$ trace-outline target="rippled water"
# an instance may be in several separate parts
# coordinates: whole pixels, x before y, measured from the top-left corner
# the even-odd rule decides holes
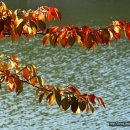
[[[51,106],[53,107],[48,106],[46,102],[39,104],[37,100],[34,95],[34,90],[27,85],[25,88],[24,93],[17,97],[16,97],[14,93],[8,93],[4,88],[0,93],[0,100],[1,98],[0,107],[0,128],[19,129],[67,129],[74,130],[83,129],[81,130],[88,129],[117,129],[117,127],[112,127],[108,126],[108,121],[130,121],[130,116],[129,118],[130,111],[129,106],[130,108],[130,67],[130,50],[129,41],[123,39],[119,42],[114,42],[109,46],[100,46],[95,50],[88,51],[77,46],[70,48],[65,49],[60,47],[55,48],[48,46],[45,48],[42,47],[40,40],[36,39],[35,40],[31,39],[33,40],[27,43],[24,40],[11,44],[6,40],[7,43],[1,42],[1,48],[8,54],[16,54],[20,57],[23,64],[32,63],[36,64],[39,69],[39,74],[43,75],[46,83],[55,84],[53,85],[63,86],[67,84],[75,84],[79,87],[81,91],[92,92],[99,96],[103,97],[107,107],[105,109],[99,106],[96,111],[92,114],[88,114],[84,112],[79,115],[74,114],[70,111],[65,112],[58,109],[57,105]],[[124,129],[129,127],[118,127],[118,129]]]
[[[100,46],[95,50],[89,51],[81,48],[77,45],[71,48],[66,48],[58,47],[54,48],[49,46],[43,49],[40,38],[32,39],[28,42],[22,39],[12,44],[11,44],[8,38],[6,40],[0,41],[0,52],[4,51],[7,54],[11,54],[13,53],[17,55],[21,58],[21,63],[24,64],[33,63],[38,67],[39,73],[44,78],[46,83],[62,86],[70,84],[76,84],[82,92],[90,93],[94,93],[98,96],[102,96],[106,104],[106,109],[100,106],[98,106],[93,114],[88,114],[84,112],[78,115],[74,114],[69,110],[66,112],[59,110],[57,105],[50,106],[45,102],[43,102],[40,105],[34,95],[35,89],[31,88],[30,86],[26,85],[23,93],[16,98],[15,93],[10,93],[5,89],[0,90],[0,128],[12,130],[17,129],[24,130],[22,129],[55,130],[87,130],[85,129],[96,130],[96,129],[105,130],[109,129],[116,130],[126,130],[130,129],[130,127],[123,127],[119,126],[113,127],[109,126],[108,122],[119,121],[130,121],[130,54],[130,41],[123,38],[121,41],[113,41],[111,46]],[[81,9],[81,18],[79,13],[77,13],[77,20],[75,16],[70,19],[67,19],[67,13],[65,16],[65,22],[66,24],[70,22],[76,23],[78,25],[86,23],[87,20],[90,25],[102,25],[107,24],[107,22],[114,18],[129,18],[127,14],[128,4],[128,0],[123,0],[126,2],[123,7],[124,11],[120,9],[120,14],[113,12],[114,16],[111,12],[114,11],[114,6],[119,12],[119,7],[121,7],[121,1],[119,0],[120,5],[117,3],[113,6],[114,1],[110,0],[110,3],[103,4],[104,10],[106,4],[113,5],[110,11],[106,8],[106,12],[102,15],[100,15],[101,9],[97,12],[101,2],[97,3],[98,6],[94,5],[97,15],[93,13],[86,16],[88,19],[85,20],[85,15]],[[88,6],[96,2],[93,0],[91,3],[89,0]],[[74,9],[68,17],[73,16]],[[54,1],[53,4],[59,6],[61,6]],[[85,0],[82,4],[85,9]],[[76,5],[74,10],[77,11]],[[91,8],[87,8],[89,12]],[[110,16],[113,16],[111,19]],[[29,7],[29,3],[27,6]]]

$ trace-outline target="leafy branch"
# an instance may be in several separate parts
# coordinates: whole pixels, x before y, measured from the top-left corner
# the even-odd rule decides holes
[[[94,49],[96,48],[98,44],[105,44],[110,45],[110,41],[114,38],[117,40],[120,40],[124,32],[126,37],[130,40],[130,23],[126,21],[122,20],[123,21],[117,21],[119,20],[114,21],[104,28],[95,28],[88,26],[84,26],[80,28],[74,25],[62,26],[55,26],[48,28],[46,28],[46,21],[50,22],[57,19],[61,20],[61,14],[59,10],[57,8],[44,6],[39,7],[37,10],[26,10],[28,11],[18,9],[14,11],[7,9],[6,5],[2,2],[1,1],[0,12],[0,39],[4,38],[6,36],[10,36],[12,42],[25,35],[27,40],[29,40],[30,36],[32,36],[36,37],[37,34],[41,34],[44,35],[42,41],[43,46],[45,46],[49,43],[54,47],[60,44],[63,47],[72,46],[76,43],[80,45],[80,46],[84,48],[85,47],[89,49],[93,48]]]
[[[94,112],[94,106],[96,103],[96,99],[98,103],[104,107],[105,107],[105,105],[101,97],[97,97],[93,94],[87,94],[81,93],[75,85],[71,85],[62,87],[62,88],[44,83],[44,79],[40,76],[37,75],[37,69],[35,65],[31,64],[28,65],[24,67],[19,64],[19,59],[18,57],[14,55],[8,56],[4,56],[4,54],[1,54],[0,67],[0,87],[2,90],[2,86],[1,88],[2,83],[7,83],[8,90],[11,92],[14,91],[16,92],[16,95],[18,95],[22,92],[23,92],[24,85],[25,83],[29,85],[30,85],[36,89],[35,95],[38,97],[39,103],[41,103],[43,99],[46,99],[49,105],[53,105],[56,102],[60,108],[61,108],[66,111],[67,109],[71,108],[72,112],[76,113],[80,113],[80,112],[85,110],[87,112]],[[6,60],[5,59],[4,61],[5,57],[7,57]]]

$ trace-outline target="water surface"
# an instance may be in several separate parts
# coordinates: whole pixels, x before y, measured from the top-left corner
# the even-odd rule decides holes
[[[130,121],[130,60],[130,42],[124,38],[121,39],[121,41],[112,41],[111,46],[100,46],[95,50],[89,51],[81,48],[77,45],[71,48],[65,48],[59,47],[54,48],[48,45],[46,48],[42,48],[41,37],[39,37],[26,42],[25,40],[21,39],[16,42],[12,44],[8,38],[0,42],[0,52],[4,51],[7,54],[14,54],[18,55],[21,59],[21,63],[25,64],[32,63],[38,67],[39,73],[45,79],[45,83],[48,83],[60,86],[63,86],[69,84],[76,84],[82,92],[90,93],[94,93],[98,96],[102,96],[106,104],[106,110],[100,106],[98,106],[96,111],[92,114],[88,114],[84,112],[79,115],[74,114],[69,110],[66,112],[59,110],[57,105],[54,105],[51,107],[45,102],[43,102],[40,105],[34,95],[35,89],[31,88],[30,86],[26,85],[23,93],[16,98],[15,93],[10,93],[5,89],[0,90],[0,128],[12,130],[17,129],[23,129],[54,130],[67,130],[65,129],[74,130],[84,130],[88,129],[93,130],[99,129],[102,130],[106,129],[119,130],[126,130],[130,129],[130,127],[110,127],[108,124],[109,121]],[[13,0],[8,2],[8,6],[13,9],[16,8],[34,8],[34,9],[43,4],[49,5],[53,5],[61,9],[63,13],[64,19],[63,24],[68,24],[73,23],[80,26],[86,24],[94,26],[101,26],[106,24],[113,19],[125,19],[129,20],[128,10],[130,6],[130,2],[127,0],[122,1],[110,0],[99,1],[93,0],[82,0],[82,2],[77,0],[68,0],[64,1],[58,0],[50,0],[46,1],[34,0]],[[9,4],[13,2],[15,1],[15,4]]]

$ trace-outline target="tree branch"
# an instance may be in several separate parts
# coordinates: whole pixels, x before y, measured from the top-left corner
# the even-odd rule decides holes
[[[3,35],[8,36],[12,35],[11,34],[10,32],[4,32]],[[36,34],[45,35],[47,33],[43,32],[39,32],[41,31],[37,32]],[[30,33],[22,33],[22,35],[25,35]]]

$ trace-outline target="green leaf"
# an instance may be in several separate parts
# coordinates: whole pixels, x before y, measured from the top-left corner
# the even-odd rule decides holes
[[[34,22],[30,20],[30,26],[32,30],[33,35],[36,35],[37,33],[37,26]]]
[[[53,47],[55,47],[57,44],[57,38],[58,38],[56,34],[51,34],[50,38],[50,42]]]
[[[23,81],[20,81],[19,85],[16,87],[16,95],[18,96],[23,90]]]
[[[44,81],[42,77],[41,76],[37,76],[40,87],[44,87]]]
[[[86,112],[88,113],[90,109],[89,108],[89,103],[87,103],[86,106]]]
[[[76,38],[75,40],[75,37],[69,37],[68,40],[68,44],[71,46],[73,46],[75,42]]]
[[[43,99],[44,95],[44,93],[42,93],[41,95],[40,93],[39,99],[39,103],[41,103]]]
[[[91,112],[93,113],[94,111],[94,107],[90,104],[89,104]]]
[[[61,89],[57,88],[55,90],[55,95],[56,101],[59,106],[61,105],[61,97],[60,90]]]

